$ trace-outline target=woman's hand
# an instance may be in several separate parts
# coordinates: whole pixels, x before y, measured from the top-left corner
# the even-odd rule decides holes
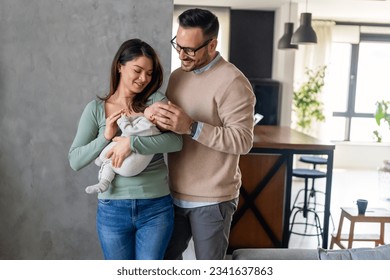
[[[116,168],[119,168],[122,164],[125,158],[129,156],[131,154],[130,143],[130,137],[116,137],[111,141],[116,142],[116,144],[111,150],[107,152],[106,157],[111,159],[112,166]]]
[[[121,115],[123,112],[123,110],[121,110],[114,113],[107,118],[106,119],[106,126],[104,134],[104,136],[107,140],[111,140],[116,134],[118,129],[117,121],[121,116]]]

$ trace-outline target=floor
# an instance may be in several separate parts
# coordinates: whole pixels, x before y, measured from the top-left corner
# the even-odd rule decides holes
[[[333,173],[331,203],[331,213],[334,223],[334,229],[331,220],[329,226],[329,233],[336,232],[338,227],[341,206],[348,207],[357,207],[355,201],[360,198],[368,200],[368,208],[373,207],[382,207],[390,210],[390,179],[390,173],[380,173],[376,170],[347,170],[335,169]],[[317,248],[318,244],[317,237],[309,237],[296,235],[292,234],[290,239],[289,248]],[[374,223],[370,224],[360,223],[355,224],[355,233],[379,233],[379,225]],[[373,242],[355,242],[352,247],[374,247]],[[385,229],[385,242],[390,244],[390,225],[388,224]],[[304,186],[302,181],[294,180],[293,187],[293,192]],[[320,189],[325,189],[325,179],[320,179],[315,181]],[[349,223],[344,223],[343,232],[347,232],[349,227]],[[293,193],[292,197],[296,197]],[[331,238],[329,235],[329,243]]]
[[[390,199],[390,172],[383,175],[376,170],[350,170],[334,169],[333,173],[331,203],[331,213],[334,223],[334,229],[331,220],[329,226],[329,244],[330,242],[330,234],[337,231],[340,214],[340,207],[357,207],[354,202],[360,198],[368,200],[368,208],[373,207],[382,207],[390,210],[390,200],[380,196],[384,193]],[[317,237],[306,237],[295,235],[291,235],[289,244],[289,248],[317,248],[318,244]],[[380,227],[376,224],[369,224],[357,223],[355,226],[355,232],[358,233],[360,232],[369,233],[373,232],[378,233]],[[293,181],[292,199],[294,198],[297,191],[304,186],[302,180],[298,179]],[[184,259],[195,259],[192,242],[190,242],[189,247],[183,254]],[[373,242],[355,242],[352,247],[374,247]],[[390,223],[385,227],[385,242],[390,244]],[[325,179],[318,179],[316,182],[316,188],[321,189],[325,189]],[[348,223],[344,222],[343,231],[348,230]],[[227,260],[231,257],[227,255]],[[334,249],[338,249],[336,245]]]

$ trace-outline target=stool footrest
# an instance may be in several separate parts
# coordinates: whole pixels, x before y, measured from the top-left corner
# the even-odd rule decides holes
[[[307,227],[307,226],[309,227],[316,228],[317,232],[315,233],[301,232],[290,230],[290,234],[294,234],[304,236],[322,236],[323,232],[322,233],[322,229],[319,225],[311,223],[306,222],[294,222],[294,224],[290,224],[290,226],[293,225],[299,225]]]
[[[380,241],[380,237],[379,234],[354,234],[353,239],[353,241]],[[341,234],[340,239],[337,238],[337,234],[336,233],[332,233],[332,237],[336,240],[344,241],[348,241],[349,239],[349,234]]]

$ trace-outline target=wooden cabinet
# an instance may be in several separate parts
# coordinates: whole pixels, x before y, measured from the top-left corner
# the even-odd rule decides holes
[[[231,229],[230,238],[230,246],[233,250],[237,248],[252,248],[281,247],[283,234],[283,217],[286,167],[285,163],[281,164],[277,170],[272,170],[275,165],[280,159],[281,155],[263,155],[249,154],[241,157],[240,163],[240,167],[242,174],[242,186],[238,208],[235,214]],[[271,173],[274,173],[267,182],[263,180]]]

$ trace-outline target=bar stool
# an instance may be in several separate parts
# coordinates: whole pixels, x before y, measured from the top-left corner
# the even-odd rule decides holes
[[[317,209],[317,205],[324,207],[324,205],[320,203],[317,203],[317,193],[321,194],[325,196],[325,192],[319,190],[315,188],[315,179],[312,180],[312,185],[308,202],[309,207],[311,207],[312,206],[317,213],[322,212],[323,212],[323,210],[319,210]],[[316,169],[317,165],[326,165],[327,163],[327,158],[316,156],[306,155],[308,156],[300,156],[299,161],[306,163],[312,164],[313,165],[313,169]],[[297,194],[295,199],[293,205],[296,204],[300,193],[304,191],[304,189],[301,189]],[[335,229],[335,225],[332,214],[330,212],[330,218],[332,223],[333,229],[334,231]],[[313,202],[311,202],[312,197],[313,198]]]
[[[312,164],[313,165],[313,169],[316,169],[317,165],[326,165],[327,163],[327,158],[325,158],[318,156],[300,156],[299,161],[306,163]],[[310,205],[312,204],[314,209],[316,210],[317,204],[317,198],[316,194],[319,193],[325,195],[325,192],[315,189],[315,180],[313,177],[308,204]],[[294,203],[295,204],[300,194],[305,189],[301,189],[297,194]],[[311,198],[313,198],[313,202],[310,202]],[[323,203],[318,205],[323,206]],[[332,221],[333,223],[333,218]]]
[[[318,245],[320,245],[320,235],[322,238],[323,229],[321,225],[320,219],[318,214],[315,208],[311,207],[308,202],[309,183],[309,179],[313,180],[326,177],[326,173],[315,169],[297,168],[293,170],[292,175],[299,178],[303,178],[305,183],[304,190],[304,199],[303,203],[298,203],[294,202],[292,210],[290,215],[293,214],[292,219],[290,223],[290,228],[289,233],[304,236],[317,236],[318,241]],[[304,232],[295,231],[294,228],[295,225],[304,225]],[[297,222],[296,219],[298,213],[302,213],[305,222]],[[316,229],[316,233],[308,233],[306,229],[310,226]],[[309,216],[310,212],[315,217],[313,222],[309,220]]]
[[[313,164],[313,169],[316,169],[316,165],[326,165],[327,163],[327,159],[319,156],[302,156],[298,159],[302,162]]]

